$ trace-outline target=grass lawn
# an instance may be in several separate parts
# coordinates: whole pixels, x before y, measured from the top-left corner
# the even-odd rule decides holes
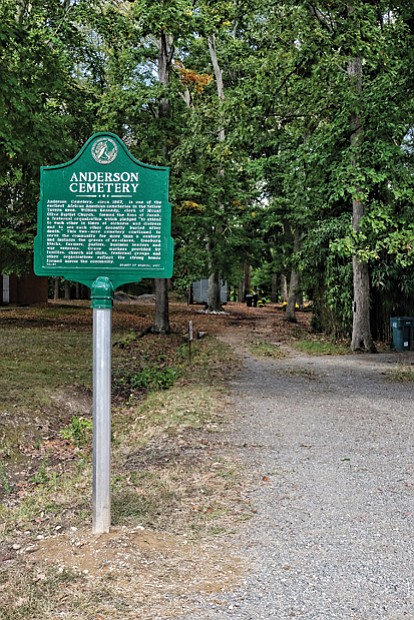
[[[107,620],[129,617],[119,600],[126,599],[146,617],[138,595],[152,598],[154,587],[146,587],[141,578],[146,569],[145,554],[155,555],[152,579],[170,580],[165,574],[170,562],[171,579],[186,561],[191,567],[189,540],[201,558],[204,540],[221,534],[249,516],[249,504],[240,498],[241,474],[220,443],[221,424],[229,404],[223,384],[238,364],[228,348],[210,335],[193,343],[191,363],[186,338],[189,316],[207,332],[209,319],[200,318],[185,306],[172,307],[172,336],[139,335],[151,323],[153,307],[122,306],[113,312],[112,501],[112,526],[110,537],[99,542],[91,534],[92,431],[91,427],[92,329],[91,310],[83,304],[52,304],[43,308],[0,309],[0,530],[0,620],[103,617]],[[105,557],[117,589],[107,588],[108,575],[100,558]],[[207,580],[214,571],[210,551],[204,562]],[[118,555],[125,546],[132,561]],[[163,547],[164,560],[160,562],[157,549]],[[146,543],[152,535],[153,544],[149,550]],[[127,572],[130,585],[124,583]]]

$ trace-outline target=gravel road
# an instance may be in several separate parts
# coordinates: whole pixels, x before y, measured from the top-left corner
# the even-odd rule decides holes
[[[234,554],[242,558],[248,570],[242,586],[229,593],[208,595],[196,601],[197,611],[181,618],[185,620],[224,620],[228,618],[243,620],[282,620],[296,618],[307,620],[391,620],[414,619],[414,479],[413,384],[392,382],[388,375],[401,356],[394,354],[312,357],[293,355],[281,360],[259,360],[245,352],[244,366],[231,385],[237,412],[228,436],[251,481],[251,501],[257,513],[233,540]],[[413,354],[406,353],[403,360],[414,362]]]

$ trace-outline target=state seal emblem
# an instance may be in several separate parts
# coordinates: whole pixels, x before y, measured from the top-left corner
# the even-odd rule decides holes
[[[104,137],[99,139],[92,145],[91,152],[93,157],[98,163],[103,164],[108,164],[114,161],[117,155],[118,151],[118,147],[114,140],[108,137]]]

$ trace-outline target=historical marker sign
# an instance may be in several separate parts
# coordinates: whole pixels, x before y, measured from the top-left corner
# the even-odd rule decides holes
[[[170,278],[173,270],[173,242],[170,235],[171,223],[171,209],[168,199],[168,168],[145,165],[134,158],[120,139],[112,133],[98,133],[89,139],[76,157],[65,164],[41,168],[40,201],[38,207],[38,232],[35,242],[34,270],[37,275],[60,276],[90,286],[93,311],[93,530],[97,533],[108,532],[110,525],[110,459],[111,437],[110,428],[111,406],[111,318],[114,290],[123,284],[138,281],[143,278]]]
[[[136,282],[143,278],[168,278],[172,276],[173,262],[173,242],[171,238],[171,207],[168,201],[168,168],[143,164],[134,158],[123,143],[116,135],[104,132],[96,134],[89,139],[76,157],[66,164],[41,167],[41,190],[38,208],[38,232],[35,242],[35,271],[36,275],[63,276],[67,279],[83,283],[90,287],[98,277],[108,277],[114,288],[130,282]]]

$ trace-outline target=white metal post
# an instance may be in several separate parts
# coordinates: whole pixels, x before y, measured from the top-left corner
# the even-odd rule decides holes
[[[111,340],[112,318],[112,298],[110,304],[103,300],[103,304],[94,297],[93,302],[93,509],[92,522],[94,534],[109,532],[111,520],[111,502],[110,485],[111,463]]]

